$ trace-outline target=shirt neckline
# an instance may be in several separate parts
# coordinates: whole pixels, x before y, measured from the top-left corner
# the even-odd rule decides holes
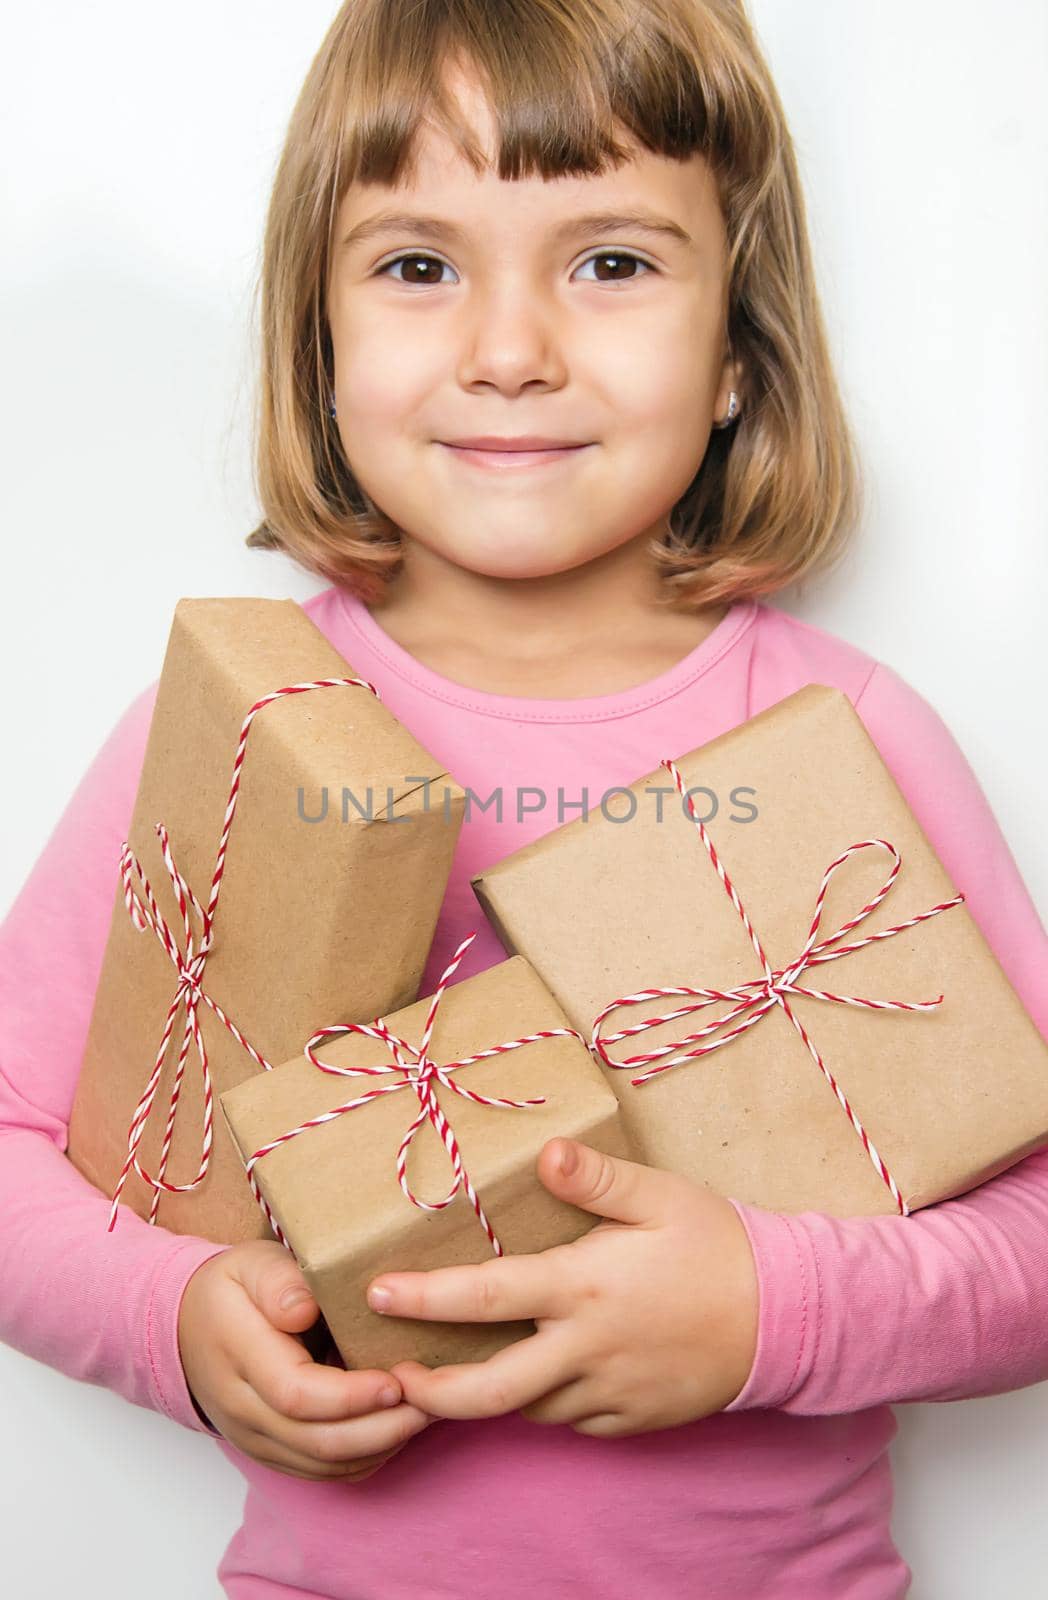
[[[713,630],[695,648],[662,673],[642,683],[606,695],[568,698],[521,697],[483,691],[457,682],[423,665],[388,634],[359,597],[343,586],[335,586],[346,621],[392,672],[429,696],[483,715],[542,723],[585,723],[618,718],[646,709],[677,694],[714,666],[754,622],[760,603],[751,599],[734,602]]]

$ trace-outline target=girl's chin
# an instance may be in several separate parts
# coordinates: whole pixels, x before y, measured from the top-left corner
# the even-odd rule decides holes
[[[562,548],[537,551],[512,551],[500,550],[496,552],[458,549],[448,549],[441,552],[443,558],[455,566],[479,576],[510,581],[521,581],[555,576],[583,565],[603,552],[581,553],[574,559],[566,559]]]
[[[549,529],[500,527],[488,525],[455,529],[452,535],[450,517],[441,536],[435,537],[424,532],[412,540],[438,560],[483,576],[517,580],[546,577],[577,568],[602,557],[621,544],[622,540],[593,541],[591,526],[588,530],[590,537],[566,538],[563,527]],[[404,519],[399,526],[410,527],[410,520]]]

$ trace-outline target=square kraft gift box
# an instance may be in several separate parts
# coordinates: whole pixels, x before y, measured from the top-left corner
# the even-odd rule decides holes
[[[263,599],[182,599],[175,609],[127,842],[114,868],[115,903],[71,1118],[68,1153],[76,1167],[114,1201],[108,1226],[117,1223],[117,1201],[169,1229],[228,1243],[271,1236],[214,1104],[214,1095],[300,1049],[318,1014],[366,1018],[415,998],[440,908],[462,819],[464,793],[386,708],[295,602]],[[443,802],[429,805],[428,781],[443,779]]]
[[[539,1251],[573,1241],[597,1224],[596,1216],[553,1197],[534,1172],[538,1155],[549,1138],[565,1135],[611,1155],[632,1158],[617,1102],[597,1062],[526,960],[518,956],[448,987],[448,981],[475,935],[462,942],[433,996],[346,1034],[340,1026],[318,1030],[300,1056],[221,1095],[221,1110],[276,1234],[294,1253],[347,1367],[387,1369],[400,1359],[415,1359],[432,1366],[480,1360],[535,1330],[534,1321],[451,1323],[378,1315],[366,1304],[367,1285],[380,1273],[486,1261],[494,1255]]]
[[[684,1174],[741,1201],[788,1213],[814,1209],[841,1216],[910,1211],[970,1190],[1048,1143],[1048,1049],[915,819],[845,693],[811,684],[709,743],[637,780],[607,805],[554,830],[472,878],[474,889],[507,950],[526,954],[574,1024],[602,1055],[640,1161]],[[646,990],[682,991],[638,999]]]

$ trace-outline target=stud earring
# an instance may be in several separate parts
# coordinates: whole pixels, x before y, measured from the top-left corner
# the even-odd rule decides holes
[[[733,389],[730,393],[728,410],[726,418],[722,421],[714,422],[713,427],[717,429],[723,429],[729,426],[734,421],[739,410],[739,404],[736,392]]]
[[[337,414],[334,392],[329,393],[328,414],[333,419]]]

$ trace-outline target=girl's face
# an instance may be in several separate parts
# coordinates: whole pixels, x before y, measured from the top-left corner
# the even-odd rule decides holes
[[[535,578],[574,569],[636,539],[660,532],[703,461],[713,419],[723,417],[742,374],[727,359],[726,233],[712,174],[699,155],[680,163],[639,150],[633,161],[606,175],[505,181],[488,171],[478,177],[443,134],[429,126],[420,134],[418,171],[411,186],[352,185],[340,208],[327,308],[333,341],[337,422],[347,460],[366,493],[406,535],[446,562],[495,579]],[[509,444],[529,436],[570,446],[547,456],[466,454],[455,442],[482,436]],[[481,94],[468,77],[455,79],[457,96],[483,140],[492,127]]]

